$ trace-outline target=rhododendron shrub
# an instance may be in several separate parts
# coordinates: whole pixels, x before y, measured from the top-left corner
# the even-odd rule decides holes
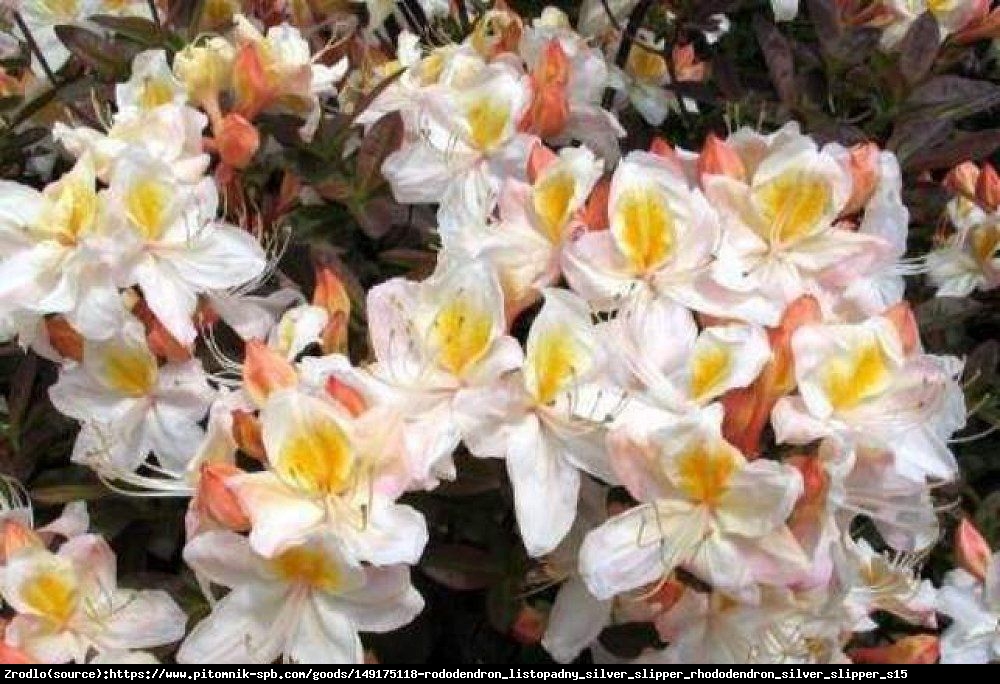
[[[454,2],[18,1],[0,12],[0,659],[8,663],[535,663],[973,663],[1000,660],[1000,495],[995,489],[1000,418],[996,290],[1000,283],[1000,84],[1000,11],[987,2],[717,1]]]

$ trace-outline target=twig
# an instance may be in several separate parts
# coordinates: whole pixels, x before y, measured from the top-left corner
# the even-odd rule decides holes
[[[610,8],[608,4],[608,0],[601,0],[601,3],[607,15],[612,26],[619,34],[622,30],[621,26],[613,12]]]
[[[466,8],[465,0],[454,0],[457,7],[460,25],[464,34],[468,35],[470,28],[470,21],[467,6]]]
[[[59,83],[33,35],[21,16],[19,12],[13,12],[14,20],[25,39],[30,50],[37,60],[51,85],[53,91],[57,91],[66,85]],[[100,124],[92,117],[72,103],[66,102],[63,104],[68,110],[95,129],[100,129]]]
[[[625,30],[622,34],[618,51],[616,55],[615,62],[618,67],[624,69],[635,37],[648,11],[653,4],[653,0],[640,0],[631,13]],[[605,91],[602,104],[607,109],[611,108],[614,98],[614,90],[608,87]]]
[[[58,86],[55,75],[43,54],[33,35],[21,16],[16,10],[13,14],[15,22],[25,39],[28,45],[30,50],[38,61],[47,78],[53,86]]]

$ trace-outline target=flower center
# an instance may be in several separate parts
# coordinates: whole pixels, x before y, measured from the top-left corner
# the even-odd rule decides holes
[[[757,189],[755,194],[768,234],[764,236],[772,246],[789,244],[810,236],[821,229],[820,221],[828,212],[832,203],[832,193],[828,183],[821,177],[796,171],[788,171]]]
[[[287,581],[301,584],[311,588],[331,592],[336,591],[342,584],[341,572],[335,563],[326,555],[319,550],[307,548],[296,547],[283,552],[271,561],[274,572]]]
[[[283,443],[279,456],[272,465],[281,479],[294,487],[312,495],[325,496],[342,493],[347,487],[355,464],[355,455],[346,435],[334,419],[323,414],[310,415]]]
[[[679,458],[679,489],[693,501],[709,506],[716,505],[728,490],[730,479],[737,469],[739,461],[734,449],[724,444],[699,444],[684,452]]]
[[[474,363],[484,355],[490,343],[493,330],[493,322],[490,313],[478,306],[466,295],[459,295],[439,310],[431,329],[431,343],[437,350],[437,361],[441,367],[455,375],[460,376]]]
[[[827,397],[834,409],[839,411],[854,408],[862,402],[883,392],[889,384],[890,374],[885,355],[877,340],[871,340],[852,352],[832,359],[828,363],[824,373],[824,384]]]
[[[646,272],[663,264],[674,252],[676,245],[676,236],[674,220],[664,196],[654,188],[641,188],[626,192],[616,201],[615,214],[615,235],[619,248],[637,272]]]

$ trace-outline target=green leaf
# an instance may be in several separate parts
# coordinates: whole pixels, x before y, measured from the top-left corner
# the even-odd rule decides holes
[[[903,104],[904,116],[923,119],[961,119],[987,110],[1000,104],[1000,86],[988,81],[970,79],[952,75],[942,75],[929,80],[912,91]]]
[[[755,15],[753,23],[758,42],[762,50],[771,80],[782,102],[787,106],[793,106],[797,100],[796,93],[793,52],[790,42],[777,28],[774,24],[759,15]]]
[[[110,81],[124,81],[129,77],[131,56],[120,43],[105,39],[83,28],[67,25],[60,25],[55,27],[56,34],[70,52],[77,57],[86,65],[97,71],[101,76]]]
[[[907,171],[922,171],[926,170],[950,168],[962,162],[971,160],[976,161],[987,158],[1000,147],[1000,129],[978,131],[971,133],[958,133],[946,141],[915,152],[903,166]]]
[[[928,74],[938,55],[940,43],[940,29],[937,21],[931,12],[925,12],[915,21],[911,25],[899,45],[900,55],[899,67],[902,74],[909,83],[915,83],[921,80]]]
[[[404,126],[401,115],[396,111],[383,117],[376,122],[362,140],[357,155],[357,188],[360,193],[367,195],[384,183],[381,173],[381,167],[386,158],[403,144]]]

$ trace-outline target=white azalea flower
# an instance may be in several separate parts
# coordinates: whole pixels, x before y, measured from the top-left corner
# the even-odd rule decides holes
[[[182,344],[189,345],[197,337],[192,318],[197,306],[197,296],[203,292],[240,285],[256,277],[265,268],[266,260],[258,241],[246,231],[217,221],[218,190],[210,177],[191,187],[172,174],[164,162],[131,153],[117,162],[111,172],[107,204],[108,213],[117,221],[116,234],[122,254],[118,277],[119,286],[139,285],[151,310],[172,335]]]
[[[50,388],[49,395],[56,409],[84,423],[74,449],[73,459],[83,463],[106,460],[126,473],[136,470],[152,450],[162,468],[182,473],[204,433],[198,423],[206,414],[211,400],[211,392],[200,363],[196,360],[159,366],[146,344],[144,327],[137,321],[128,320],[120,333],[105,341],[85,340],[82,363],[63,369],[57,382]]]
[[[778,442],[802,444],[827,436],[834,436],[849,444],[893,453],[899,475],[916,480],[929,476],[950,480],[957,474],[957,464],[945,441],[965,423],[964,397],[954,378],[958,375],[957,360],[917,353],[905,356],[897,330],[886,318],[877,317],[856,325],[806,325],[792,336],[792,348],[799,395],[780,399],[771,415]]]
[[[463,413],[459,418],[465,443],[475,456],[505,458],[514,493],[516,518],[528,553],[535,556],[550,552],[568,532],[576,515],[581,469],[610,483],[615,480],[606,458],[604,417],[592,415],[618,395],[608,390],[608,400],[601,401],[600,379],[604,366],[603,352],[586,303],[564,290],[546,289],[544,306],[534,321],[528,337],[524,364],[520,372],[505,376],[493,385],[462,391],[458,402],[477,408]]]
[[[73,662],[82,663],[95,651],[97,655],[164,645],[181,640],[187,617],[166,592],[128,590],[117,587],[115,557],[105,540],[95,535],[86,534],[67,540],[55,554],[43,548],[29,547],[14,554],[0,571],[0,591],[5,601],[18,613],[8,625],[5,635],[6,642],[40,661],[59,663]]]
[[[632,436],[619,429],[610,436],[611,463],[629,491],[641,504],[612,518],[587,536],[580,553],[580,569],[592,594],[602,599],[658,580],[680,566],[720,591],[752,599],[757,593],[757,582],[783,583],[805,568],[807,559],[785,524],[802,490],[802,479],[794,469],[765,459],[749,462],[720,436],[721,406],[714,411],[705,410],[697,421],[682,421],[646,435]]]
[[[358,565],[331,534],[313,537],[269,559],[254,553],[243,536],[221,530],[199,535],[184,548],[185,562],[216,584],[230,589],[206,618],[195,626],[182,645],[176,659],[183,664],[224,663],[270,663],[278,659],[296,663],[362,663],[363,653],[358,631],[387,632],[407,624],[423,609],[423,600],[410,583],[408,567],[398,565],[378,568]]]

